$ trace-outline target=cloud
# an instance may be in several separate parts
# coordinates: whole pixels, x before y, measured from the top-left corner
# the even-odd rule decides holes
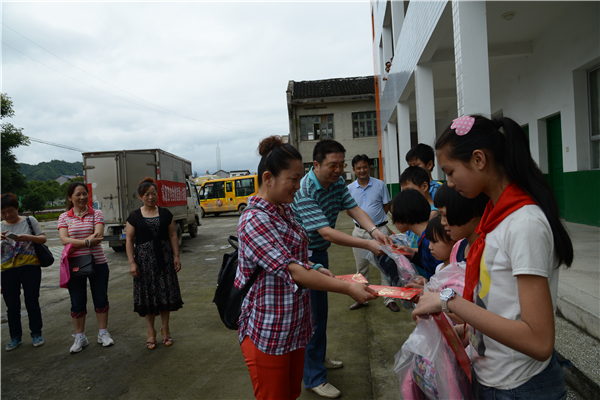
[[[198,173],[216,170],[216,143],[220,145],[223,170],[246,169],[254,172],[258,163],[256,149],[260,139],[269,135],[289,133],[285,90],[289,80],[310,80],[373,74],[369,3],[121,3],[3,3],[2,91],[11,96],[16,114],[11,122],[32,137],[91,151],[144,148],[160,148],[190,160]],[[53,159],[81,161],[81,154],[55,147],[33,143],[15,151],[19,161],[32,164]],[[63,61],[32,43],[27,38],[68,62]]]

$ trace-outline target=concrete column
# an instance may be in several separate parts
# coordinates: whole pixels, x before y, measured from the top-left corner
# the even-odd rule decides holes
[[[411,149],[410,128],[410,120],[409,103],[406,101],[400,101],[397,106],[397,125],[399,168],[400,175],[408,166],[406,160],[406,153]]]
[[[392,26],[393,36],[394,54],[397,45],[402,27],[404,20],[404,1],[398,0],[400,1],[391,1],[391,12]]]
[[[390,183],[389,154],[388,135],[388,131],[387,126],[382,129],[382,146],[383,166],[384,182]]]
[[[394,183],[399,183],[399,179],[398,148],[397,131],[395,122],[388,122],[388,145],[389,165],[390,173],[389,178],[385,181],[389,184]]]
[[[431,61],[416,65],[415,74],[415,92],[417,119],[418,133],[419,143],[423,143],[433,147],[436,135],[435,118],[434,93],[432,65]],[[433,179],[438,179],[438,172],[435,167],[432,173]]]
[[[452,5],[457,93],[458,116],[478,113],[491,118],[490,84],[489,73],[486,13],[486,2],[480,1],[452,1]]]

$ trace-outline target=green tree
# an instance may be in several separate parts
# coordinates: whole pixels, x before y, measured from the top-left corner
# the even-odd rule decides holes
[[[14,149],[20,146],[26,146],[30,144],[29,138],[22,133],[23,128],[17,128],[9,122],[1,122],[1,187],[0,192],[5,193],[9,192],[18,193],[27,189],[26,180],[25,176],[19,171],[20,167],[13,152]],[[14,111],[12,107],[12,101],[7,94],[1,92],[1,119],[10,118],[14,116]]]
[[[31,211],[34,216],[36,211],[40,211],[44,209],[46,202],[45,198],[41,195],[35,192],[31,192],[23,197],[21,202],[22,207],[27,211]]]

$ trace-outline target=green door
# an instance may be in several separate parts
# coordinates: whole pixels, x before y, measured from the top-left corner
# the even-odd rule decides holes
[[[564,175],[562,151],[561,122],[560,115],[554,117],[548,118],[546,122],[547,126],[548,165],[548,179],[556,198],[560,217],[564,219],[565,213],[564,188]]]

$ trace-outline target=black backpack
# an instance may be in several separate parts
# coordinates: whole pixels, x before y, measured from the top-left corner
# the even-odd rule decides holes
[[[243,301],[249,290],[256,280],[262,269],[259,265],[243,289],[239,289],[235,288],[234,283],[238,266],[238,247],[234,242],[238,243],[238,238],[234,236],[229,236],[228,241],[234,249],[232,252],[224,254],[223,261],[217,280],[217,286],[213,300],[217,307],[221,319],[227,328],[234,330],[238,329],[237,322],[241,313],[241,308]],[[247,207],[244,211],[251,209],[256,207]]]

